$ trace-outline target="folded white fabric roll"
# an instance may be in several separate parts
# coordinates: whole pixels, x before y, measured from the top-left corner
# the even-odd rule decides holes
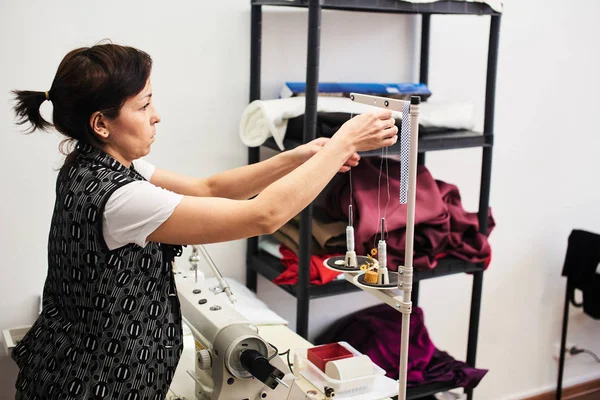
[[[246,107],[242,114],[239,129],[240,138],[246,146],[255,147],[262,145],[269,137],[273,137],[281,151],[285,150],[283,142],[287,128],[287,123],[290,118],[294,118],[304,114],[305,110],[305,96],[282,99],[266,100],[255,100]],[[421,103],[419,121],[421,126],[430,127],[440,127],[452,129],[473,129],[475,122],[474,106],[467,104],[442,104],[428,101]],[[317,99],[317,112],[340,112],[354,114],[359,114],[375,110],[373,106],[355,102],[346,97],[330,97],[324,96]],[[402,117],[402,112],[392,112],[393,117],[398,119]]]
[[[290,99],[274,100],[257,100],[249,104],[244,111],[240,123],[240,132],[243,143],[250,147],[256,147],[261,145],[267,139],[272,136],[278,145],[280,150],[284,150],[283,139],[287,126],[287,120],[302,114],[303,108],[295,97]]]
[[[259,237],[259,241],[258,248],[263,251],[264,251],[280,260],[284,257],[283,256],[280,251],[280,243],[270,235],[266,235]]]

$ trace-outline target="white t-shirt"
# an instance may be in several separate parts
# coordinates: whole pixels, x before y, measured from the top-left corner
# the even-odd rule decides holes
[[[113,250],[133,242],[143,248],[148,244],[147,237],[159,227],[163,222],[169,218],[182,199],[183,195],[158,187],[149,182],[156,168],[146,161],[140,159],[133,162],[134,168],[148,181],[137,181],[129,183],[118,189],[109,197],[104,210],[102,226],[104,239],[109,249]]]

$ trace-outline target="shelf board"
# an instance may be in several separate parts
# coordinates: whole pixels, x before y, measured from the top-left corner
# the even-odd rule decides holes
[[[438,265],[434,268],[430,270],[417,270],[413,271],[413,280],[418,281],[462,273],[470,273],[484,270],[479,265],[472,263],[453,257],[446,257],[438,260]]]
[[[488,4],[473,2],[441,0],[436,2],[428,3],[413,3],[405,1],[395,0],[321,0],[322,9],[350,11],[375,12],[387,13],[410,14],[446,14],[479,15],[500,15],[500,13],[494,10]],[[252,5],[280,6],[297,7],[307,7],[310,0],[251,0]]]
[[[438,266],[434,269],[425,271],[417,270],[413,271],[413,280],[417,281],[455,274],[473,272],[482,270],[477,265],[457,259],[453,257],[447,257],[442,259],[438,260]],[[266,252],[259,251],[257,254],[251,257],[248,267],[252,269],[270,281],[272,281],[286,269],[279,260]],[[340,294],[362,291],[361,289],[350,283],[345,280],[336,280],[324,285],[309,285],[309,299],[332,296]],[[293,296],[297,298],[297,290],[296,285],[277,285],[281,288]]]
[[[419,140],[419,152],[433,151],[479,147],[491,147],[493,143],[493,136],[470,131],[449,131],[447,132],[433,133],[420,135]],[[284,139],[284,146],[286,150],[293,149],[301,144],[299,141],[291,139]],[[273,138],[268,138],[263,145],[268,148],[279,151],[279,149]],[[400,143],[399,141],[388,149],[389,154],[400,154]],[[373,150],[375,151],[361,152],[360,155],[364,157],[381,155],[381,150]]]

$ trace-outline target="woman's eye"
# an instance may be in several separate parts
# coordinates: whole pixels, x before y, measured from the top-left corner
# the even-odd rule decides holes
[[[149,107],[149,103],[148,103],[141,108],[144,110],[145,110]]]

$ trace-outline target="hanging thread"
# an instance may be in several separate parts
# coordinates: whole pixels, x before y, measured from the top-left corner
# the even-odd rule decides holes
[[[349,174],[349,184],[350,190],[349,203],[350,207],[353,203],[353,197],[352,178],[352,168],[350,165]],[[352,221],[353,219],[353,215],[349,215],[349,217]],[[351,115],[350,119],[354,118],[353,117],[353,113],[351,113]],[[352,210],[350,213],[352,214]]]
[[[377,234],[381,235],[382,234],[380,222],[381,220],[381,178],[383,167],[385,150],[383,147],[381,150],[380,166],[379,169],[378,183],[377,200],[378,219],[375,221],[376,225],[375,233],[373,243],[373,248],[377,248]]]

